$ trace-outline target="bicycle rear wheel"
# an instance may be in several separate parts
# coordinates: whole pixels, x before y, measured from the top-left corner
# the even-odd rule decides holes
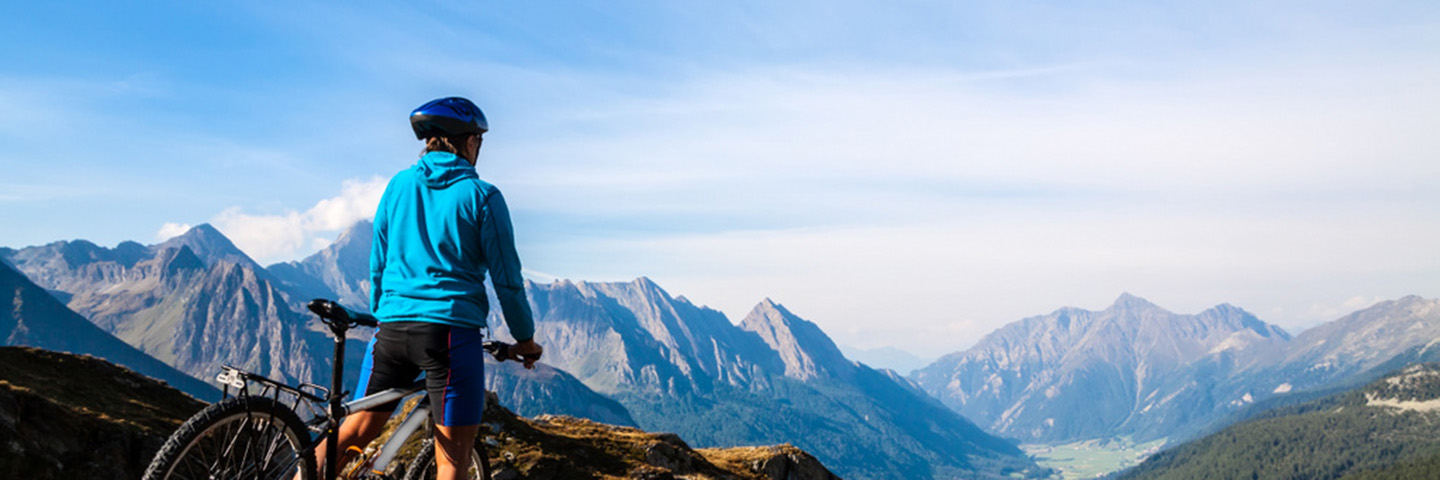
[[[435,446],[433,440],[425,440],[423,446],[420,451],[407,467],[404,480],[434,480],[436,476]],[[479,450],[481,447],[477,440],[476,448],[471,450],[471,460],[467,477],[473,480],[488,480],[489,476],[487,471],[488,461]]]
[[[211,405],[185,422],[163,445],[145,472],[142,480],[227,479],[256,479],[293,480],[298,472],[302,480],[314,480],[317,475],[315,459],[308,449],[310,440],[307,429],[295,413],[272,399],[263,397],[233,397]]]

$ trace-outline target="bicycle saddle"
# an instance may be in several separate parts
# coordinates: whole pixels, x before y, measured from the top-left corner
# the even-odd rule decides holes
[[[353,311],[331,300],[315,298],[308,305],[309,310],[328,321],[349,325],[357,325],[369,327],[378,327],[378,320],[371,314]]]

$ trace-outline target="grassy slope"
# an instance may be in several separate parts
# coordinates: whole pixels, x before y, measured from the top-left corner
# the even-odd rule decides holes
[[[26,347],[0,347],[0,438],[6,438],[10,448],[0,449],[0,471],[17,478],[138,478],[166,437],[189,416],[203,407],[202,403],[162,383],[94,357],[54,352]]]

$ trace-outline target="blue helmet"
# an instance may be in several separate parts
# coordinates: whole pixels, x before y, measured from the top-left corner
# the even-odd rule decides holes
[[[450,137],[465,134],[479,135],[488,131],[488,123],[482,111],[470,100],[460,97],[447,97],[431,101],[415,109],[410,115],[410,121],[417,138],[421,140],[432,137]]]

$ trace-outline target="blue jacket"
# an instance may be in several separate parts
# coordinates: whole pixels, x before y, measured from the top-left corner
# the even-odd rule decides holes
[[[483,283],[488,270],[506,323],[515,339],[521,341],[534,337],[533,316],[526,296],[507,206],[498,188],[480,179],[468,161],[447,152],[427,152],[412,168],[396,174],[388,184],[374,218],[374,235],[370,264],[372,286],[371,307],[379,321],[422,321],[483,329],[490,306]]]

